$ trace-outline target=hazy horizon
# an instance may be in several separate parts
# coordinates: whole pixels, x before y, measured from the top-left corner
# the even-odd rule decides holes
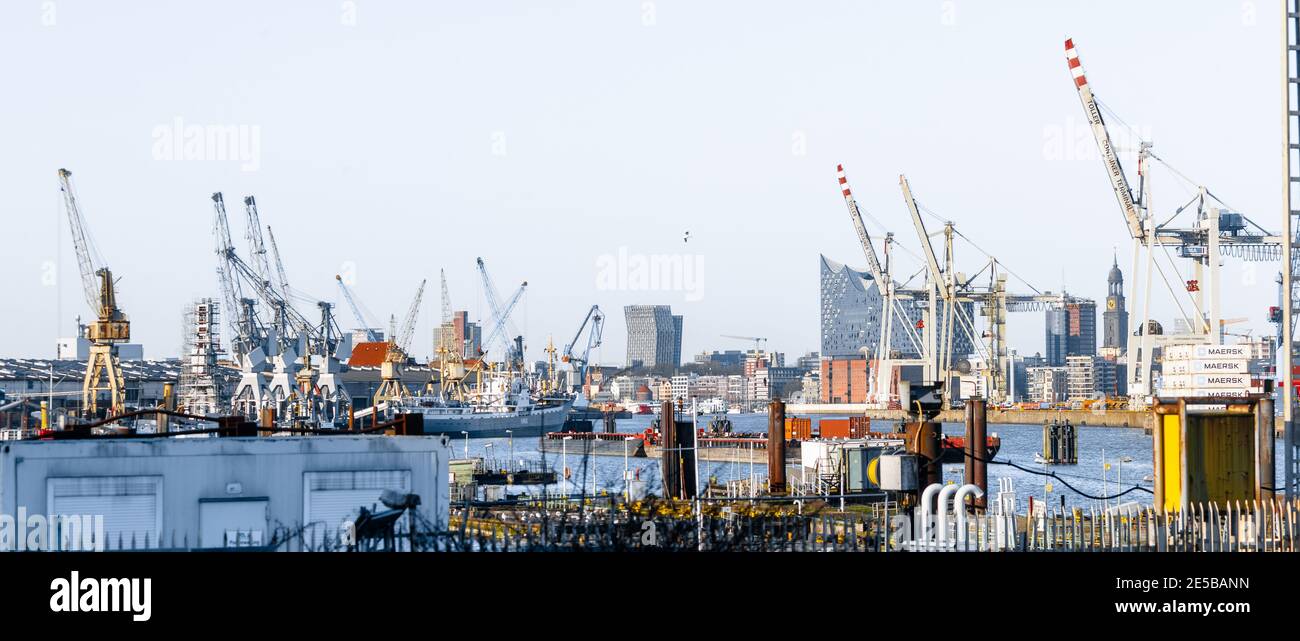
[[[526,3],[232,2],[216,5],[58,1],[6,3],[0,9],[0,44],[9,99],[0,104],[0,181],[8,275],[0,302],[0,356],[52,358],[57,337],[73,335],[75,316],[88,317],[55,171],[70,168],[94,243],[119,280],[119,300],[148,359],[177,355],[183,306],[197,297],[217,297],[210,194],[224,191],[236,245],[245,257],[242,196],[256,195],[263,224],[272,226],[293,288],[333,303],[342,328],[357,326],[334,282],[343,273],[382,329],[403,316],[421,279],[428,279],[412,354],[427,358],[440,311],[439,268],[446,268],[452,307],[489,326],[474,258],[483,257],[504,298],[525,280],[529,289],[512,319],[527,336],[530,359],[543,359],[548,336],[562,348],[594,303],[608,316],[598,363],[621,364],[625,353],[624,304],[667,304],[684,317],[683,361],[704,350],[747,349],[751,343],[721,335],[761,336],[790,359],[819,348],[819,254],[861,270],[866,266],[835,180],[842,162],[874,236],[889,228],[903,247],[895,274],[904,279],[919,270],[918,243],[897,185],[905,173],[919,201],[1036,288],[1095,298],[1104,310],[1107,272],[1117,251],[1128,289],[1133,249],[1068,73],[1062,42],[1073,37],[1098,98],[1153,144],[1161,158],[1273,232],[1281,228],[1282,149],[1279,9],[1272,3],[973,2],[779,4],[669,1]],[[1224,260],[1223,318],[1248,318],[1228,331],[1266,335],[1279,264]],[[1163,221],[1196,190],[1159,165],[1151,177],[1154,209]],[[1009,346],[1025,355],[1044,350],[1042,313],[1010,315]],[[1176,308],[1156,277],[1153,317],[1172,328]],[[963,240],[956,248],[960,271],[975,274],[988,258]],[[659,256],[678,266],[680,278],[652,279],[648,268]],[[1131,179],[1134,148],[1123,149]],[[1012,292],[1033,293],[1013,276]]]

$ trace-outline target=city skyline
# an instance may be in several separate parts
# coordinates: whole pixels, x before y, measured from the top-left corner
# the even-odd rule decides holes
[[[745,347],[723,334],[765,335],[771,348],[794,354],[818,350],[817,286],[810,259],[822,253],[855,265],[863,262],[833,181],[835,164],[844,162],[873,232],[894,231],[903,249],[917,250],[895,182],[906,171],[920,202],[1038,287],[1101,300],[1115,247],[1127,273],[1131,248],[1064,64],[1060,41],[1075,36],[1099,96],[1178,167],[1266,226],[1276,227],[1279,195],[1256,184],[1277,171],[1275,15],[1246,16],[1237,6],[1187,8],[1178,3],[1102,3],[1086,12],[1025,2],[991,7],[958,2],[947,15],[937,5],[853,6],[795,16],[777,9],[663,5],[649,25],[639,8],[592,4],[582,11],[441,6],[396,13],[363,2],[348,25],[332,5],[306,11],[244,2],[183,15],[172,8],[61,2],[52,24],[33,6],[0,7],[0,47],[11,56],[47,59],[61,74],[31,65],[12,69],[13,94],[49,98],[0,104],[4,139],[27,153],[0,158],[3,220],[12,243],[0,356],[49,357],[84,309],[54,172],[61,166],[74,171],[91,234],[119,280],[121,303],[148,358],[178,355],[180,311],[187,300],[216,294],[209,194],[257,195],[265,223],[275,228],[294,287],[338,304],[332,277],[342,271],[371,310],[401,314],[419,281],[446,267],[454,305],[479,323],[488,315],[472,260],[482,254],[499,283],[531,283],[517,317],[535,359],[548,338],[573,332],[587,307],[667,303],[688,319],[681,352]],[[1275,265],[1229,262],[1223,307],[1238,308],[1256,337],[1270,333],[1264,312],[1276,299]],[[1042,321],[1016,314],[1009,321],[1010,346],[1023,354],[1044,351]],[[1182,203],[1184,186],[1161,166],[1153,177],[1160,213]],[[413,354],[432,355],[438,297],[426,296]],[[229,159],[196,152],[194,131],[235,136]],[[617,363],[625,350],[622,328],[613,323],[596,362]],[[665,280],[636,270],[660,256],[678,260]],[[1208,74],[1225,100],[1185,100]],[[193,23],[216,42],[241,41],[239,49],[193,46]],[[717,49],[709,38],[738,26],[753,35]],[[504,39],[536,54],[525,59],[480,45]],[[1172,328],[1176,309],[1157,295],[1153,316]],[[983,256],[963,243],[957,263],[973,272]],[[1232,135],[1204,136],[1206,122],[1221,123]],[[898,269],[911,273],[920,263],[903,251]],[[392,238],[411,239],[409,251],[392,252]],[[335,309],[345,329],[354,324],[341,304]],[[1189,36],[1215,46],[1185,48]],[[74,42],[100,54],[78,57]],[[76,108],[94,95],[100,109]],[[905,71],[886,62],[907,56]],[[232,222],[241,247],[243,221]]]

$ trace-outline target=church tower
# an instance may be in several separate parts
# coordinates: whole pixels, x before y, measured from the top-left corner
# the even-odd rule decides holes
[[[1117,356],[1126,350],[1129,329],[1128,314],[1125,305],[1125,298],[1123,294],[1123,277],[1116,258],[1108,276],[1108,294],[1106,300],[1106,310],[1103,314],[1103,346],[1104,354]]]

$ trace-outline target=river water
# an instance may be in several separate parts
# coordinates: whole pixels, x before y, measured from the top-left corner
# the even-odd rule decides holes
[[[1012,478],[1023,509],[1029,495],[1040,501],[1046,496],[1056,506],[1063,500],[1068,507],[1103,507],[1103,502],[1084,497],[1080,492],[1095,496],[1110,496],[1134,486],[1151,490],[1153,448],[1152,437],[1139,428],[1079,427],[1079,464],[1046,466],[1034,463],[1034,455],[1041,450],[1042,426],[998,424],[988,426],[988,431],[1001,437],[1001,448],[993,461],[1015,463],[1026,468],[1055,472],[1061,479],[1050,478],[997,463],[988,466],[989,486],[996,493],[999,478]],[[594,482],[596,490],[622,494],[625,458],[617,456],[582,456],[579,445],[566,454],[540,452],[537,438],[452,440],[453,457],[486,457],[502,468],[510,460],[526,462],[559,471],[565,462],[572,472],[568,483],[552,490],[590,493]],[[766,475],[766,451],[755,450],[752,462],[699,462],[701,479],[715,478],[720,482]],[[646,485],[646,492],[660,494],[662,486],[659,460],[628,458],[626,464]],[[737,432],[767,432],[767,414],[728,415]],[[643,415],[617,421],[619,433],[643,432],[655,417]],[[1107,503],[1112,506],[1123,502],[1152,503],[1152,493],[1138,489]],[[962,481],[962,464],[944,465],[944,480]],[[945,423],[943,429],[947,435],[964,435],[963,424]],[[1278,479],[1282,478],[1281,439],[1276,454]],[[881,421],[872,426],[876,431],[887,431],[891,425]],[[699,426],[707,425],[707,417],[700,417]],[[1103,467],[1103,459],[1111,465],[1108,470]],[[511,488],[511,494],[527,489]]]

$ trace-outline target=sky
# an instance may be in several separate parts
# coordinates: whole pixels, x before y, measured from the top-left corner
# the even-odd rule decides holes
[[[438,271],[445,268],[452,305],[478,319],[490,315],[474,260],[482,256],[503,297],[529,282],[514,317],[536,359],[549,338],[567,343],[593,303],[608,314],[598,363],[621,364],[625,355],[624,304],[667,304],[684,317],[683,355],[752,345],[723,335],[765,336],[768,347],[794,355],[819,348],[818,255],[866,267],[836,182],[835,165],[843,163],[873,235],[888,229],[914,254],[920,247],[897,186],[900,173],[935,220],[950,220],[979,247],[958,243],[958,268],[975,273],[991,254],[1033,287],[1103,299],[1113,253],[1129,273],[1132,246],[1066,66],[1062,41],[1073,36],[1097,97],[1174,168],[1268,228],[1281,223],[1280,22],[1276,2],[1095,1],[691,2],[680,0],[561,2],[236,1],[201,3],[16,0],[0,4],[0,255],[5,269],[0,308],[0,357],[51,357],[58,337],[72,335],[76,315],[87,316],[56,169],[70,169],[94,246],[119,279],[118,300],[150,359],[178,354],[186,302],[218,294],[210,194],[224,191],[238,247],[243,248],[243,195],[256,195],[263,223],[273,227],[291,285],[309,298],[341,303],[334,276],[342,273],[380,326],[404,315],[422,278],[429,280],[411,353],[427,357],[440,311]],[[1276,301],[1276,264],[1228,260],[1224,267],[1224,316],[1249,318],[1232,331],[1270,334],[1264,314]],[[1159,166],[1150,177],[1154,210],[1170,215],[1196,188]],[[1009,344],[1023,354],[1044,349],[1042,314],[1014,314],[1009,323]],[[1153,316],[1169,324],[1176,308],[1167,293],[1153,299]],[[903,252],[897,271],[913,273],[922,263]],[[344,304],[336,311],[345,329],[358,325]],[[667,278],[649,278],[647,265],[665,266]],[[1030,293],[1029,285],[1013,279],[1012,292]]]

